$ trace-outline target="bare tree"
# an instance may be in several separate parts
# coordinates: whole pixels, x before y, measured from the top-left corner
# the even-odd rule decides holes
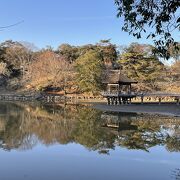
[[[13,68],[22,70],[22,71],[24,74],[25,66],[28,64],[32,61],[33,57],[34,54],[30,50],[25,47],[20,43],[18,42],[14,42],[10,40],[8,41],[6,41],[0,45],[0,47],[3,51],[2,59],[9,65],[13,66]]]
[[[37,57],[36,60],[31,63],[28,67],[28,69],[26,73],[26,77],[29,81],[29,85],[38,89],[49,87],[59,87],[63,89],[64,89],[70,79],[71,79],[72,73],[69,72],[73,69],[70,67],[72,67],[63,57],[58,55],[53,52],[48,50],[48,51],[41,52]]]

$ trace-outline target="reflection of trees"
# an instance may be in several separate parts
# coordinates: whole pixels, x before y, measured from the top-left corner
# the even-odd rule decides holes
[[[177,169],[173,170],[171,175],[172,179],[179,180],[180,180],[180,169],[179,168],[175,168]]]
[[[78,111],[78,115],[77,119],[78,121],[76,130],[74,134],[75,141],[87,147],[88,149],[93,150],[98,150],[102,153],[107,153],[108,151],[108,149],[112,149],[114,148],[114,144],[115,136],[114,134],[102,128],[101,125],[102,121],[101,116],[101,112],[96,110],[84,108]]]
[[[180,151],[180,120],[173,118],[158,117],[150,116],[141,116],[134,114],[131,115],[127,114],[110,114],[106,113],[82,106],[74,106],[56,107],[44,105],[22,104],[4,103],[0,102],[0,146],[6,150],[17,149],[24,150],[33,148],[37,143],[39,141],[47,146],[55,143],[66,144],[73,142],[81,144],[90,150],[96,150],[100,153],[108,153],[110,149],[113,149],[117,146],[125,147],[129,149],[141,149],[147,151],[151,147],[158,145],[166,146],[167,150],[174,152],[175,151]]]
[[[180,130],[179,124],[180,126],[180,121],[179,119],[163,117],[149,116],[148,115],[144,116],[137,116],[137,115],[132,117],[130,116],[119,114],[119,116],[116,114],[106,114],[108,115],[103,115],[103,117],[105,121],[104,126],[109,128],[110,129],[116,134],[116,145],[125,147],[129,149],[141,149],[146,151],[150,148],[157,145],[162,145],[166,146],[167,150],[172,151],[180,151],[180,138],[179,134]]]
[[[175,136],[171,137],[168,137],[167,140],[166,144],[167,150],[169,150],[171,152],[179,152],[180,150],[180,138],[178,138]]]
[[[36,144],[36,141],[35,140],[29,132],[30,131],[25,131],[22,126],[24,122],[25,114],[24,109],[16,105],[11,106],[11,105],[2,103],[1,106],[4,111],[4,115],[2,111],[1,113],[0,123],[3,127],[0,131],[0,137],[1,145],[3,148],[8,150],[16,148],[22,147],[22,149],[31,148]]]
[[[129,126],[135,125],[137,128],[136,130],[127,130],[126,132],[122,131],[119,132],[119,139],[118,144],[122,146],[124,146],[130,149],[141,149],[147,151],[151,147],[162,144],[165,137],[166,136],[162,134],[159,126],[148,120],[142,122],[142,120],[138,120],[134,121],[129,121]]]

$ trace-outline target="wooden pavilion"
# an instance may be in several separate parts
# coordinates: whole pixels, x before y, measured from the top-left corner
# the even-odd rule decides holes
[[[123,74],[122,74],[121,70],[107,70],[105,74],[105,77],[103,81],[103,85],[104,83],[106,87],[106,91],[104,93],[103,91],[103,96],[108,99],[108,104],[118,104],[127,103],[131,103],[131,99],[137,96],[134,94],[136,93],[132,92],[132,84],[137,84],[138,82],[133,80],[129,78]]]

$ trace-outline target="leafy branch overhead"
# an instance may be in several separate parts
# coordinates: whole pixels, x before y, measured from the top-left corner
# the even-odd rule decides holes
[[[180,0],[114,0],[117,7],[118,12],[117,16],[118,18],[123,17],[124,19],[124,24],[122,30],[138,38],[141,38],[143,34],[147,34],[147,38],[151,38],[154,42],[160,55],[168,59],[170,56],[168,49],[172,44],[175,46],[176,50],[178,50],[177,41],[173,37],[171,32],[180,30],[180,19],[179,14]]]

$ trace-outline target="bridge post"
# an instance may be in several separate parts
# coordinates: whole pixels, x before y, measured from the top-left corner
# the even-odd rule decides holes
[[[107,104],[110,105],[111,101],[110,103],[110,99],[111,98],[107,97]]]
[[[144,100],[144,96],[142,94],[141,96],[141,104],[143,104]]]
[[[112,97],[112,105],[115,105],[115,97]]]
[[[118,97],[119,106],[121,103],[121,97]]]
[[[159,106],[161,104],[161,100],[162,100],[159,96]]]
[[[132,101],[132,100],[130,97],[129,102],[130,105]]]
[[[180,101],[179,97],[178,99],[177,97],[177,105],[179,105]]]
[[[118,100],[116,96],[115,98],[115,105],[119,104],[118,103]]]

